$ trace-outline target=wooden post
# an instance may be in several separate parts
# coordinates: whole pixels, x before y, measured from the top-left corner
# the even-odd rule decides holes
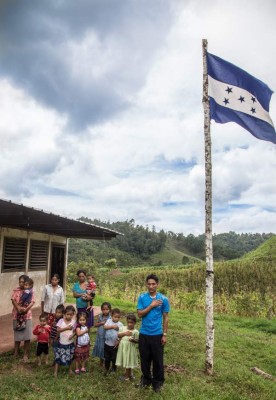
[[[208,93],[208,82],[207,59],[207,39],[202,39],[203,59],[203,95],[204,119],[205,156],[205,240],[206,262],[206,353],[205,370],[206,374],[213,375],[214,338],[214,327],[213,304],[213,290],[214,280],[213,257],[212,230],[212,170],[211,147],[210,122],[210,109]]]

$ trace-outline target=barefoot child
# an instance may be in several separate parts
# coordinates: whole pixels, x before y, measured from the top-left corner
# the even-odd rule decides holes
[[[76,336],[75,357],[76,365],[75,374],[80,374],[80,372],[85,373],[86,371],[85,364],[89,357],[90,342],[89,333],[89,329],[87,326],[87,318],[86,313],[82,312],[82,313],[78,314],[76,329]]]
[[[65,366],[69,366],[69,374],[73,374],[72,367],[72,363],[74,356],[75,347],[74,345],[73,338],[76,320],[75,322],[75,310],[72,305],[68,305],[65,309],[63,318],[60,319],[57,324],[57,331],[59,335],[59,342],[55,352],[55,359],[54,376],[57,377],[58,369],[59,365]]]
[[[104,364],[104,351],[105,337],[105,333],[104,326],[106,322],[110,317],[111,309],[111,304],[108,302],[104,302],[101,306],[101,310],[102,312],[98,317],[97,321],[94,326],[98,328],[95,343],[93,350],[92,355],[93,356],[100,358],[100,367],[102,368]]]
[[[111,363],[112,365],[111,372],[116,372],[116,359],[119,341],[118,340],[118,334],[119,328],[124,325],[119,321],[121,314],[120,310],[118,308],[114,308],[111,312],[111,318],[107,320],[104,326],[106,332],[105,339],[104,351],[105,365],[105,376],[109,371]]]
[[[51,329],[49,325],[47,325],[47,316],[43,314],[41,314],[39,318],[39,320],[40,324],[35,327],[33,331],[33,334],[37,336],[37,348],[36,353],[38,361],[38,364],[40,367],[41,363],[41,354],[44,353],[45,355],[45,363],[48,364],[49,344],[50,333]]]
[[[116,365],[121,366],[125,368],[125,375],[119,378],[122,380],[128,381],[134,379],[132,372],[133,369],[138,367],[138,350],[137,346],[138,342],[139,332],[135,327],[136,321],[136,316],[133,314],[128,314],[126,320],[127,318],[127,326],[124,326],[119,329],[118,337],[120,340],[118,351],[116,359]]]

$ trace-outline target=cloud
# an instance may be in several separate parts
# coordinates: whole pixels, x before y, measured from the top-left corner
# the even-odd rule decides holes
[[[67,121],[54,112],[43,108],[27,95],[20,89],[14,87],[11,83],[6,80],[0,80],[0,95],[3,117],[0,121],[1,143],[0,173],[1,179],[1,189],[2,193],[7,193],[17,199],[24,194],[27,198],[36,192],[35,186],[37,182],[42,181],[48,176],[54,172],[59,162],[61,155],[61,150],[56,145],[56,139],[61,132]]]
[[[83,129],[89,124],[98,124],[130,106],[133,94],[142,86],[153,56],[159,44],[164,40],[172,17],[169,2],[126,2],[117,0],[105,2],[82,0],[77,3],[73,1],[59,1],[35,2],[31,3],[24,1],[5,1],[2,7],[4,19],[0,32],[4,45],[1,62],[2,66],[2,74],[12,79],[15,84],[22,88],[41,103],[66,115],[71,126],[75,130]]]
[[[271,62],[276,52],[269,39],[275,35],[274,15],[275,3],[269,0],[261,9],[258,0],[253,0],[249,6],[237,2],[216,1],[212,3],[201,0],[186,2],[160,0],[152,2],[142,0],[138,2],[112,1],[64,1],[30,2],[22,1],[2,1],[2,15],[6,16],[0,27],[3,49],[1,54],[0,95],[2,110],[0,123],[1,155],[0,162],[1,196],[33,206],[76,218],[83,216],[113,221],[134,218],[138,224],[155,225],[157,229],[196,234],[204,232],[204,150],[202,88],[202,58],[201,39],[207,37],[210,51],[234,63],[268,83],[272,88],[276,88],[276,66]],[[214,232],[232,231],[276,231],[275,212],[275,146],[258,140],[233,123],[222,125],[211,123],[213,167],[213,206]],[[276,122],[276,100],[272,97],[271,116]],[[258,27],[252,24],[254,17]]]
[[[257,207],[249,207],[247,210],[243,209],[232,210],[228,214],[223,216],[218,220],[214,222],[215,229],[216,233],[228,232],[229,231],[234,231],[238,233],[246,232],[259,233],[266,233],[275,232],[276,216],[275,210],[271,212]]]

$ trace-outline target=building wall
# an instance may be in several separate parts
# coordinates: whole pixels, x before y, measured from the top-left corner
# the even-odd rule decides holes
[[[46,283],[48,283],[50,279],[51,267],[51,249],[52,243],[65,245],[65,254],[67,254],[68,248],[67,250],[68,243],[67,239],[63,237],[35,232],[29,232],[22,230],[7,228],[0,228],[0,282],[0,292],[1,296],[0,307],[0,316],[10,313],[12,309],[11,298],[12,290],[18,286],[19,275],[26,274],[32,278],[34,282],[35,302],[35,306],[40,306],[42,290]],[[27,239],[27,253],[25,270],[17,271],[3,271],[3,253],[4,237],[22,238]],[[49,243],[48,260],[48,265],[46,270],[28,270],[30,242],[30,239],[47,241]],[[65,271],[64,275],[66,275],[67,257],[65,257]]]

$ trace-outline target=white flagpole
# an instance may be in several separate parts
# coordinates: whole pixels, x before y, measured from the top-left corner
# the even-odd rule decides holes
[[[213,304],[213,291],[214,279],[213,256],[212,231],[212,169],[211,146],[210,121],[210,109],[208,93],[207,50],[207,39],[202,39],[203,59],[203,95],[204,119],[205,156],[205,240],[206,262],[206,353],[205,370],[206,374],[213,375],[214,338],[214,327]]]

